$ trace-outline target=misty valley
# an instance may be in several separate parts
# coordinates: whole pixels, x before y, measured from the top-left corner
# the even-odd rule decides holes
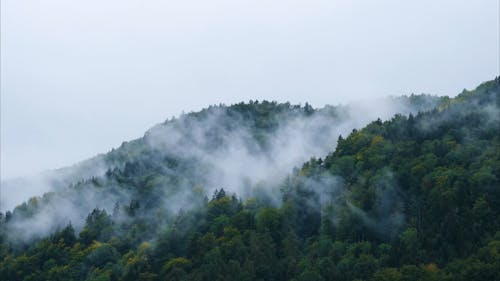
[[[141,138],[124,142],[117,148],[66,168],[50,171],[34,177],[2,182],[0,205],[0,280],[10,281],[21,280],[238,280],[363,280],[367,281],[398,280],[500,280],[500,77],[480,84],[475,90],[465,90],[455,97],[441,97],[423,94],[386,98],[343,105],[331,105],[320,108],[267,101],[252,101],[228,105],[214,105],[197,112],[186,113],[153,126]]]

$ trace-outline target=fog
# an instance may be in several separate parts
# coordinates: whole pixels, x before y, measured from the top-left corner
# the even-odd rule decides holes
[[[43,198],[30,199],[31,204],[18,210],[21,214],[35,212],[33,217],[15,219],[9,226],[11,238],[26,240],[46,235],[71,223],[79,232],[88,214],[95,208],[100,208],[112,213],[116,204],[126,205],[146,189],[156,193],[155,198],[161,202],[160,207],[174,214],[197,207],[202,202],[197,199],[196,191],[208,197],[217,189],[224,188],[227,192],[245,200],[251,197],[264,196],[270,205],[280,206],[282,199],[281,185],[294,170],[312,157],[321,158],[334,151],[339,135],[347,136],[354,128],[360,128],[378,118],[389,119],[396,113],[407,114],[434,107],[438,100],[427,95],[423,108],[410,103],[407,98],[388,98],[369,100],[349,105],[329,106],[307,113],[304,107],[290,107],[268,120],[277,126],[269,132],[262,128],[258,129],[259,135],[255,135],[256,116],[249,120],[241,113],[225,106],[212,106],[199,113],[185,114],[154,126],[140,139],[125,143],[108,155],[101,155],[71,167],[23,180],[5,182],[1,203],[2,211],[10,210],[32,196],[40,196],[49,191]],[[399,211],[390,206],[396,202],[396,184],[391,182],[390,177],[380,176],[379,216],[386,219],[363,217],[367,225],[387,229],[378,231],[382,237],[390,234],[402,219],[395,225],[393,216],[400,217]],[[311,204],[310,208],[320,211],[326,204],[338,199],[343,188],[341,178],[334,177],[304,183],[306,187],[317,192],[321,204]],[[124,184],[117,177],[109,176],[108,172],[135,179]],[[164,161],[168,159],[175,159],[176,165],[170,166]],[[140,178],[147,178],[146,182],[136,181]],[[83,184],[78,184],[75,190],[74,184],[83,180]],[[144,215],[155,216],[153,211]],[[353,210],[361,215],[362,210]],[[33,204],[34,200],[43,203]],[[173,184],[169,177],[174,178]]]
[[[399,1],[228,1],[224,0],[208,1],[86,1],[70,2],[57,0],[37,1],[1,1],[1,128],[0,179],[7,179],[71,165],[117,146],[123,141],[140,137],[146,128],[162,120],[214,104],[263,99],[300,103],[309,102],[315,107],[383,96],[425,92],[441,95],[455,95],[464,88],[470,88],[499,74],[499,4],[497,0],[474,1],[420,1],[411,3]]]
[[[242,196],[248,193],[248,185],[264,184],[273,185],[278,183],[296,167],[312,157],[322,157],[334,150],[337,138],[341,134],[345,136],[354,128],[360,128],[369,122],[378,118],[387,119],[397,113],[406,114],[419,111],[404,100],[391,98],[380,98],[337,107],[328,107],[309,118],[302,116],[282,116],[277,132],[270,139],[269,147],[264,151],[256,151],[258,145],[250,135],[248,124],[239,119],[230,119],[235,127],[230,130],[221,127],[224,119],[229,119],[224,108],[211,108],[206,119],[191,121],[185,115],[164,125],[157,125],[146,132],[145,140],[150,149],[158,150],[162,154],[184,159],[195,159],[210,167],[210,175],[204,175],[203,184],[209,184],[209,191],[223,187]],[[0,211],[12,210],[15,206],[33,196],[40,196],[46,192],[64,189],[70,184],[96,176],[103,176],[106,170],[115,166],[104,161],[103,154],[63,169],[53,170],[31,176],[3,181],[0,202]],[[222,140],[223,145],[214,150],[205,136],[214,131]],[[337,115],[330,116],[334,108]],[[426,108],[431,108],[433,103],[431,101]],[[122,167],[125,163],[116,163]]]

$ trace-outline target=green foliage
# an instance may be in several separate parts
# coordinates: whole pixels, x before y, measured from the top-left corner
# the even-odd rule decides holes
[[[500,133],[498,118],[490,113],[498,111],[500,80],[496,78],[472,91],[465,91],[455,98],[443,98],[437,108],[429,111],[429,98],[413,95],[408,98],[423,109],[421,113],[407,116],[397,115],[385,122],[378,120],[344,138],[339,136],[336,150],[322,159],[313,158],[291,174],[281,185],[281,203],[264,196],[249,197],[245,202],[222,189],[216,190],[210,201],[205,195],[196,175],[206,170],[191,159],[159,158],[159,154],[148,150],[142,139],[124,144],[106,156],[108,162],[121,165],[108,171],[105,177],[83,181],[71,187],[75,193],[90,188],[104,190],[109,183],[131,193],[131,198],[125,202],[117,202],[111,215],[104,209],[93,209],[82,227],[68,225],[43,238],[20,244],[8,236],[18,218],[34,218],[53,199],[54,193],[32,199],[0,217],[0,280],[344,280],[390,280],[399,281],[422,280],[497,280],[500,274]],[[249,125],[253,136],[264,149],[278,125],[277,120],[287,114],[315,115],[317,111],[308,104],[304,107],[270,102],[251,101],[227,107],[214,107],[184,116],[187,127],[191,120],[208,117],[214,110],[227,109],[224,114],[238,116],[237,121],[221,118],[221,128],[235,128],[241,124]],[[220,132],[212,132],[206,136],[210,147],[220,145]],[[175,209],[175,199],[183,196],[195,207]],[[109,187],[110,194],[121,190]],[[177,125],[173,120],[166,124]]]

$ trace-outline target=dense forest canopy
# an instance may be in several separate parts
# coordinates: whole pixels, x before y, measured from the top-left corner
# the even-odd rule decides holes
[[[469,91],[465,90],[454,98],[415,95],[392,99],[398,110],[387,116],[371,116],[366,109],[344,106],[329,106],[319,109],[286,103],[252,101],[229,106],[219,105],[171,119],[150,129],[142,138],[124,143],[118,148],[64,174],[58,188],[39,197],[35,197],[0,215],[0,280],[373,280],[500,280],[500,77]],[[83,167],[104,166],[104,172],[71,182]]]

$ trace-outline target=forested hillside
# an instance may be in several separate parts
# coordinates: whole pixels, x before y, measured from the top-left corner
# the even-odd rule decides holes
[[[270,102],[254,102],[212,107],[169,120],[150,129],[144,137],[127,143],[99,158],[107,172],[71,184],[27,201],[0,217],[0,280],[358,280],[500,280],[500,78],[495,78],[470,91],[465,90],[455,98],[439,98],[423,95],[393,99],[400,114],[385,116],[370,116],[370,108],[326,107],[321,109]],[[361,129],[363,116],[375,119]]]

